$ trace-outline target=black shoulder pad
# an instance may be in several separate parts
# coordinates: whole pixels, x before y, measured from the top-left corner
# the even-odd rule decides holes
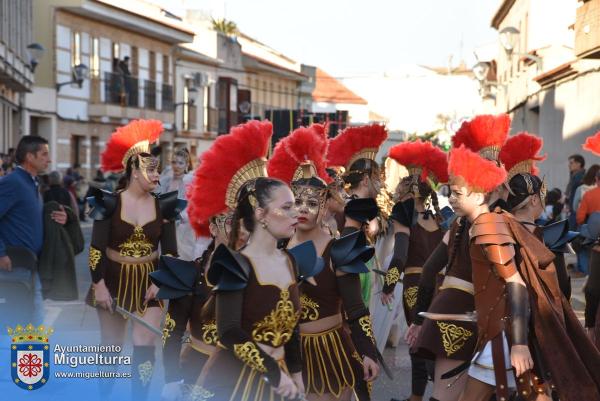
[[[324,267],[324,262],[322,258],[318,256],[313,241],[308,240],[288,250],[288,254],[294,259],[297,269],[298,281],[303,281],[320,273]]]
[[[357,198],[349,201],[346,205],[344,211],[346,216],[361,223],[367,223],[377,217],[379,213],[379,209],[375,199],[371,198]]]
[[[404,201],[400,201],[396,203],[392,209],[390,216],[390,219],[394,220],[403,225],[409,228],[415,224],[416,220],[414,203],[414,199],[411,198]]]
[[[162,217],[167,220],[172,221],[179,219],[179,214],[184,210],[187,205],[187,201],[182,199],[178,199],[178,191],[171,191],[171,192],[160,194],[157,196]]]
[[[162,255],[159,260],[158,269],[149,274],[151,281],[160,288],[156,298],[163,299],[172,299],[181,297],[195,292],[197,272],[197,266],[195,262],[184,261],[173,257]]]
[[[568,220],[565,219],[542,227],[544,243],[551,251],[561,253],[569,253],[571,249],[568,244],[580,234],[569,230]]]
[[[91,208],[88,214],[92,219],[97,220],[105,220],[111,217],[116,208],[118,197],[118,193],[101,190],[98,195],[92,197],[88,197],[87,201]]]
[[[365,263],[373,257],[375,251],[373,247],[367,245],[366,238],[363,231],[356,231],[334,241],[330,249],[330,255],[333,266],[341,271],[348,273],[368,273],[369,270]]]
[[[207,280],[214,286],[214,290],[219,291],[234,291],[242,289],[246,287],[250,273],[250,266],[247,260],[238,252],[233,251],[226,246],[222,244],[217,247],[212,256],[211,264],[207,273]]]

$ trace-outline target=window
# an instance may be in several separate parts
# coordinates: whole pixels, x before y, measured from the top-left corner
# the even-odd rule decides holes
[[[120,59],[120,48],[119,43],[115,42],[113,42],[112,49],[112,59],[113,57],[112,64],[113,71],[115,74],[118,70],[118,63]]]
[[[149,53],[149,79],[153,81],[156,81],[156,56],[155,52],[151,51]]]
[[[99,38],[95,37],[92,40],[92,46],[91,63],[90,70],[92,77],[99,77],[100,73],[100,51]]]
[[[189,129],[189,111],[190,113],[189,104],[189,91],[188,82],[185,82],[183,89],[183,113],[182,130],[184,131],[188,131]]]
[[[168,84],[170,83],[169,76],[169,56],[167,55],[163,55],[163,82],[164,84]]]
[[[208,132],[209,130],[208,122],[209,118],[209,111],[210,103],[209,105],[210,97],[210,87],[206,85],[203,89],[203,132]]]
[[[73,36],[71,46],[71,65],[74,66],[81,64],[81,36],[80,32],[73,32]]]

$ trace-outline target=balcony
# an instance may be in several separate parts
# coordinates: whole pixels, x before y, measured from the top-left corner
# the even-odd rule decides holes
[[[91,97],[88,112],[91,117],[107,117],[117,119],[130,119],[141,118],[156,119],[170,123],[174,123],[173,102],[173,86],[166,84],[162,84],[149,80],[142,80],[135,76],[125,75],[109,72],[105,72],[91,79]]]

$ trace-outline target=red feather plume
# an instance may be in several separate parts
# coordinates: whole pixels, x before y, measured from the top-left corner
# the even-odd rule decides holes
[[[582,146],[583,149],[591,152],[598,156],[600,156],[600,131],[598,132],[592,136],[588,137],[585,142]]]
[[[431,172],[437,182],[448,182],[448,170],[447,157],[446,153],[428,141],[423,142],[420,139],[413,142],[404,142],[390,148],[388,155],[400,164],[406,167],[418,167],[422,168],[421,180],[425,180]]]
[[[498,167],[496,163],[483,158],[463,145],[458,148],[451,149],[448,167],[450,175],[456,177],[462,177],[469,187],[486,193],[490,192],[505,181],[507,174],[503,167]]]
[[[104,172],[113,171],[118,172],[124,169],[123,163],[123,158],[129,149],[137,143],[147,140],[151,144],[157,141],[163,130],[162,122],[155,120],[134,120],[124,126],[119,127],[111,135],[106,145],[106,149],[101,155],[101,167]]]
[[[464,145],[473,151],[478,152],[482,149],[492,146],[500,148],[506,141],[510,129],[511,119],[508,114],[502,114],[498,115],[480,115],[467,122],[463,122],[460,128],[454,136],[452,140],[454,148]]]
[[[536,175],[538,174],[538,170],[535,164],[535,161],[541,161],[545,159],[545,156],[538,155],[543,145],[543,140],[539,137],[525,132],[521,132],[507,139],[507,140],[500,152],[499,158],[504,165],[506,171],[510,171],[516,164],[528,160],[532,161],[531,174]]]
[[[309,127],[299,127],[286,137],[279,141],[274,150],[267,167],[269,176],[279,179],[289,184],[292,180],[295,172],[298,167],[302,162],[309,161],[313,162],[316,168],[318,176],[326,182],[330,182],[331,180],[325,169],[326,167],[326,162],[325,158],[327,153],[328,142],[324,132],[323,126],[313,125]]]
[[[200,164],[194,174],[194,179],[187,192],[188,205],[187,209],[191,225],[199,236],[201,232],[201,222],[206,221],[212,216],[225,211],[227,207],[225,202],[227,188],[232,178],[239,169],[251,161],[266,156],[269,148],[272,131],[272,124],[267,121],[259,121],[253,120],[244,124],[233,127],[228,135],[219,136],[208,150],[202,154]]]
[[[347,164],[354,155],[364,149],[371,148],[379,148],[383,142],[387,139],[388,134],[385,126],[377,124],[362,126],[348,127],[330,141],[328,155],[328,166],[342,166],[347,167]]]

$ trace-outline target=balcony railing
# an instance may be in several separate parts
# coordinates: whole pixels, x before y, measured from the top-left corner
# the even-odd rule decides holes
[[[144,107],[148,109],[158,110],[157,99],[157,95],[156,88],[157,86],[155,81],[145,80],[144,83]]]
[[[123,107],[139,107],[139,81],[137,77],[109,72],[105,72],[104,76],[105,96],[105,103],[117,104]]]

